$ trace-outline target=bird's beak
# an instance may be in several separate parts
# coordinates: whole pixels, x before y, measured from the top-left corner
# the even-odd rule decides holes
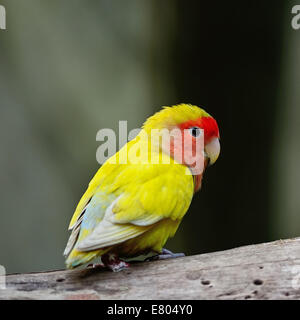
[[[217,138],[213,138],[210,142],[206,144],[204,149],[205,155],[205,163],[207,160],[207,163],[205,167],[209,166],[215,163],[219,156],[220,152],[220,146],[219,139]]]

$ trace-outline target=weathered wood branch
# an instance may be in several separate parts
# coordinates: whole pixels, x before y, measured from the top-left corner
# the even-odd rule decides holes
[[[137,263],[133,264],[129,270],[124,270],[118,273],[96,269],[90,269],[66,271],[55,271],[36,273],[7,275],[6,280],[6,289],[0,290],[0,299],[137,299],[300,299],[300,238],[295,238],[267,243],[242,247],[219,252],[198,255],[160,261]]]

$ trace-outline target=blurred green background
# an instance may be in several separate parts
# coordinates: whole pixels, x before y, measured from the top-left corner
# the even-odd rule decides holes
[[[64,267],[63,251],[69,234],[67,227],[76,205],[91,178],[99,167],[95,157],[97,148],[96,133],[101,128],[118,128],[118,120],[128,120],[129,129],[140,127],[143,121],[162,106],[186,102],[202,106],[217,119],[221,132],[221,156],[215,165],[206,172],[202,190],[195,198],[175,237],[166,244],[169,249],[192,254],[221,250],[238,246],[284,238],[300,236],[300,147],[300,31],[293,30],[291,25],[293,1],[225,1],[221,2],[169,0],[47,0],[0,0],[7,13],[7,30],[0,30],[0,137],[1,141],[0,174],[1,189],[0,264],[6,267],[8,273],[57,269]]]

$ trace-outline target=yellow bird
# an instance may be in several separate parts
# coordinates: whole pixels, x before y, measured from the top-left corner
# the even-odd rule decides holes
[[[64,253],[67,268],[73,268],[86,263],[97,257],[101,257],[102,265],[114,271],[118,271],[129,266],[123,259],[153,252],[162,258],[176,256],[169,251],[163,248],[167,240],[174,235],[189,207],[194,193],[200,189],[203,173],[208,164],[212,164],[217,160],[220,150],[218,125],[214,118],[202,109],[196,106],[188,104],[181,104],[170,107],[166,107],[147,119],[138,135],[104,163],[90,182],[86,191],[79,202],[68,228],[72,231]]]

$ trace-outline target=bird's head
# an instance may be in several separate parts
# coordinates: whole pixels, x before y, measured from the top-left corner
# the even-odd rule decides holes
[[[143,129],[148,133],[153,132],[154,129],[159,129],[160,135],[164,138],[164,133],[171,132],[171,138],[169,139],[162,139],[162,151],[168,154],[177,161],[189,167],[193,175],[200,175],[207,166],[215,163],[219,156],[220,151],[219,134],[219,129],[216,120],[204,110],[196,106],[188,104],[180,104],[170,107],[163,107],[163,109],[152,116],[144,123]]]

